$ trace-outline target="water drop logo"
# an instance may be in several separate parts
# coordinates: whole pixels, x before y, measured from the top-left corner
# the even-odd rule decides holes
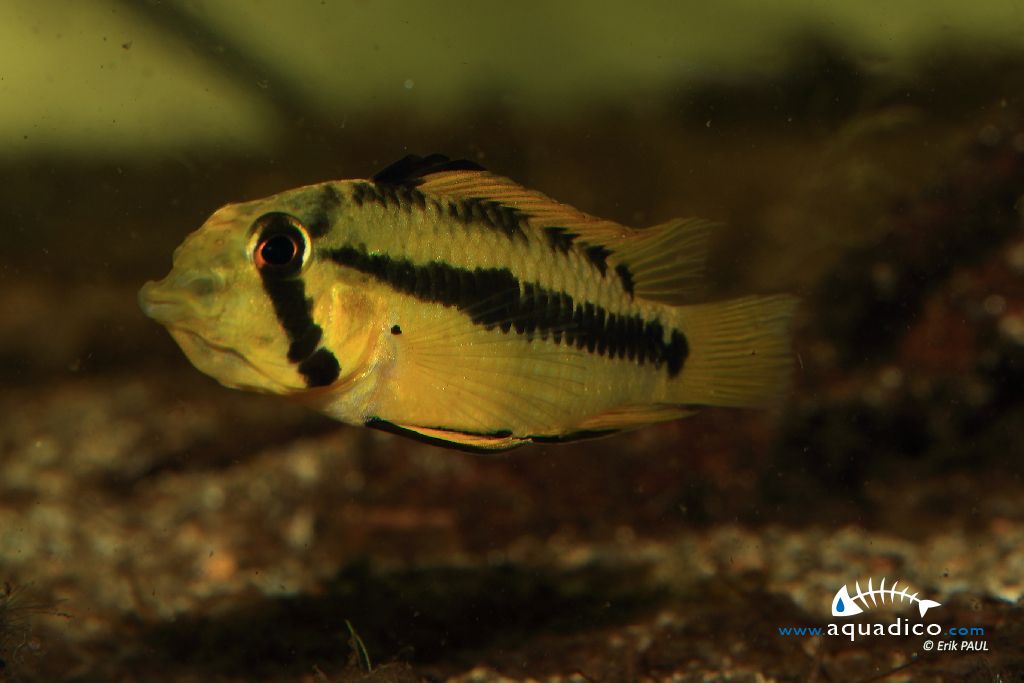
[[[898,602],[917,603],[920,615],[923,619],[928,610],[942,605],[936,601],[918,598],[919,593],[909,593],[909,584],[899,591],[899,580],[895,581],[890,587],[886,588],[886,578],[883,577],[878,587],[874,589],[872,579],[868,579],[866,591],[861,589],[859,581],[855,583],[855,594],[851,596],[847,586],[843,585],[837,592],[832,601],[832,615],[838,617],[848,617],[858,615],[871,608],[888,603],[894,605]]]

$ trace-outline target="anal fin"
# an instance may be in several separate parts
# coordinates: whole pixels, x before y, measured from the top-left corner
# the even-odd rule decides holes
[[[499,432],[492,434],[477,434],[446,429],[397,424],[378,418],[371,418],[365,422],[365,426],[406,437],[428,444],[475,453],[492,453],[512,449],[529,442],[529,440],[512,436],[510,432]]]
[[[533,435],[528,438],[537,443],[562,443],[603,437],[655,423],[674,420],[693,414],[694,410],[674,405],[656,404],[654,405],[634,405],[620,406],[589,417],[576,425],[572,430],[557,435]]]

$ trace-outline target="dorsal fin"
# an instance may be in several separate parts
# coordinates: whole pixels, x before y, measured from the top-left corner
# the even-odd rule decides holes
[[[425,157],[410,154],[379,171],[370,178],[373,182],[383,185],[400,185],[419,186],[429,175],[445,171],[483,171],[484,169],[474,162],[464,159],[452,160],[442,154],[432,154]]]
[[[615,263],[615,270],[622,280],[631,284],[635,295],[641,298],[671,305],[693,303],[704,295],[704,273],[711,233],[716,223],[700,219],[673,219],[663,224],[636,231],[636,236],[621,245],[608,260]]]
[[[429,165],[430,171],[416,177],[419,191],[455,199],[484,199],[508,206],[526,215],[534,225],[545,231],[546,239],[556,248],[566,251],[575,243],[591,261],[596,263],[604,274],[606,270],[616,274],[629,294],[648,300],[673,305],[691,303],[702,294],[704,268],[713,222],[697,219],[674,219],[663,224],[639,230],[593,216],[512,181],[479,168],[451,167],[443,156]]]
[[[426,193],[440,195],[453,199],[485,199],[511,207],[529,216],[533,223],[539,226],[558,226],[578,235],[590,244],[626,239],[632,236],[636,231],[620,224],[587,214],[569,205],[561,203],[538,191],[531,190],[505,177],[478,169],[443,169],[433,172],[418,185],[418,189]]]

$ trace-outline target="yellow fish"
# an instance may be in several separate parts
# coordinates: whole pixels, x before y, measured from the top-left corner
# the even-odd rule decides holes
[[[433,155],[406,157],[368,179],[326,182],[219,209],[174,252],[172,272],[162,281],[146,283],[138,295],[144,312],[165,326],[195,366],[229,387],[293,396],[340,421],[387,430],[441,445],[477,451],[497,451],[532,442],[558,442],[600,435],[685,416],[700,406],[765,406],[785,389],[791,363],[787,331],[796,300],[786,295],[754,296],[718,302],[700,302],[698,295],[711,224],[701,220],[676,220],[640,231],[591,216],[466,162]]]

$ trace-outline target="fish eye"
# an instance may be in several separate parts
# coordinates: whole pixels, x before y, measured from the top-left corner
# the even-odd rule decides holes
[[[271,213],[263,216],[257,220],[256,224],[259,234],[253,253],[253,260],[258,269],[265,271],[272,271],[291,274],[301,267],[306,249],[307,239],[303,227],[293,217],[280,213]]]
[[[299,247],[292,236],[279,234],[265,238],[258,244],[255,256],[258,267],[266,266],[281,267],[289,265],[299,252]]]

